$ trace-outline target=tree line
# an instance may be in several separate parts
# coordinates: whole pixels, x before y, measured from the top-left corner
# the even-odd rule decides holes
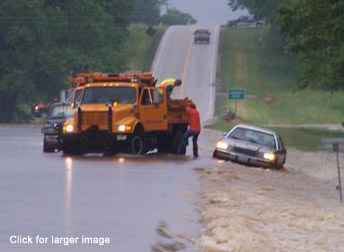
[[[126,70],[128,65],[126,51],[124,47],[129,35],[128,24],[135,22],[141,22],[150,25],[155,25],[161,22],[160,9],[165,0],[1,0],[0,6],[0,122],[20,122],[29,120],[28,109],[28,104],[33,104],[38,101],[45,101],[57,96],[59,91],[72,71],[77,72],[106,71],[117,72]],[[186,21],[178,19],[174,21],[182,25]]]
[[[298,86],[300,89],[309,88],[332,91],[344,90],[344,29],[343,25],[344,21],[344,0],[229,0],[229,6],[233,9],[246,8],[258,19],[264,18],[274,27],[279,31],[285,42],[284,45],[285,52],[296,57],[299,63],[300,75]]]

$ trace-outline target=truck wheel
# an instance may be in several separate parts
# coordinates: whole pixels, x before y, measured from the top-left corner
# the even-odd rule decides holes
[[[158,153],[168,153],[172,152],[171,149],[171,145],[168,143],[171,143],[171,137],[170,137],[166,135],[162,135],[158,137]]]
[[[137,133],[131,138],[130,143],[129,149],[132,154],[137,155],[141,155],[146,153],[145,148],[146,150],[145,138],[143,134]]]
[[[178,155],[185,155],[186,153],[186,146],[184,142],[184,136],[182,131],[178,131],[175,133],[174,142],[174,153]]]
[[[76,145],[71,143],[63,143],[62,146],[62,150],[63,154],[70,155],[80,155],[84,154],[82,152],[79,148],[80,147]]]
[[[45,139],[43,142],[43,152],[46,153],[51,153],[55,151],[55,148],[50,145],[49,144]]]

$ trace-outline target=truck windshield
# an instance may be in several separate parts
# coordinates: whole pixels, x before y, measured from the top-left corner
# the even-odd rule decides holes
[[[119,104],[132,104],[136,103],[136,89],[131,87],[94,87],[90,88],[86,88],[84,92],[83,102],[81,103],[88,104],[95,104],[112,102],[116,102]]]

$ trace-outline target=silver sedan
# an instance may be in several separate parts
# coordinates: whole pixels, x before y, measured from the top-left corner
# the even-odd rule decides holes
[[[257,166],[269,168],[282,169],[286,159],[286,150],[280,135],[276,132],[262,128],[248,125],[237,125],[225,135],[223,139],[217,143],[216,147],[213,153],[214,158],[228,159],[232,161]]]

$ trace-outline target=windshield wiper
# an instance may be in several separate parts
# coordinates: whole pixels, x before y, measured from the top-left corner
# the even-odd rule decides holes
[[[49,119],[54,119],[65,118],[65,116],[58,116],[54,117],[52,117]]]
[[[247,140],[253,143],[259,144],[259,142],[256,142],[258,141],[251,139],[249,139]]]
[[[231,136],[229,137],[235,139],[240,140],[244,140],[240,138],[235,136]]]

